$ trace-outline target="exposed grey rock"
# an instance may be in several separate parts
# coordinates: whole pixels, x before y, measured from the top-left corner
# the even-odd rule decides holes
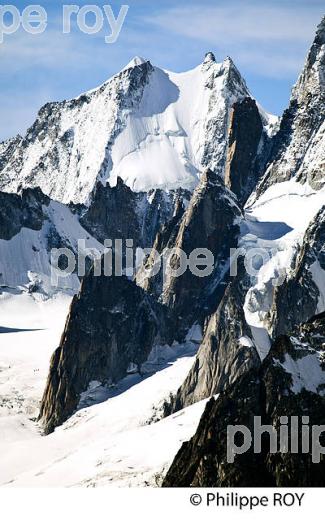
[[[165,413],[169,414],[192,404],[198,401],[212,396],[227,388],[245,373],[253,368],[258,368],[260,364],[260,359],[254,345],[250,328],[246,322],[243,309],[246,293],[251,283],[241,264],[238,275],[228,286],[217,310],[208,321],[204,337],[193,366],[185,380],[175,396],[165,406]]]
[[[253,369],[241,376],[216,399],[211,399],[202,416],[197,431],[190,441],[184,443],[175,458],[163,483],[163,487],[212,487],[285,486],[325,486],[325,458],[323,454],[319,463],[313,462],[311,449],[308,453],[301,453],[301,431],[302,417],[307,415],[309,419],[309,438],[311,447],[311,426],[324,425],[325,417],[325,385],[324,355],[325,321],[323,314],[300,326],[292,336],[280,336],[274,343],[269,354],[259,370]],[[254,439],[254,417],[260,417],[262,425],[271,425],[278,431],[277,453],[271,453],[269,435],[263,436],[261,453],[254,452],[253,443],[247,452],[241,455],[236,455],[233,463],[227,461],[227,426],[242,425],[248,427]],[[298,421],[297,433],[299,441],[298,452],[281,453],[279,442],[280,417],[288,417],[290,422],[294,416]],[[310,363],[314,366],[317,374],[312,381],[308,367]],[[294,437],[289,428],[289,447]]]
[[[157,237],[154,250],[145,265],[146,271],[140,270],[137,276],[137,283],[156,296],[178,317],[180,328],[186,330],[195,322],[203,322],[207,315],[214,311],[221,298],[226,286],[229,269],[230,247],[236,247],[241,213],[236,198],[224,185],[223,181],[215,174],[208,170],[202,175],[200,183],[194,192],[186,211],[180,206],[176,212],[173,221],[166,226]],[[157,280],[152,275],[155,251],[167,259],[170,250],[174,249],[183,251],[190,258],[191,253],[197,249],[207,249],[213,254],[215,265],[212,274],[202,277],[188,269],[180,276],[175,276],[166,269],[162,276],[161,272],[157,275]],[[176,253],[171,256],[170,264],[175,272],[179,266],[179,257]]]
[[[319,25],[315,39],[307,58],[305,66],[292,93],[289,108],[285,111],[281,121],[280,130],[274,139],[268,167],[264,176],[257,190],[257,197],[273,184],[289,180],[295,176],[300,183],[308,182],[315,190],[324,187],[324,167],[325,161],[324,150],[325,126],[325,16]]]
[[[42,206],[49,206],[50,199],[43,194],[40,189],[36,188],[37,189],[26,189],[19,195],[0,192],[0,239],[9,240],[15,236],[24,227],[35,230],[40,230],[46,217]]]
[[[16,137],[8,139],[0,143],[0,172],[11,158],[14,152],[16,147],[21,143],[22,138],[19,134]]]
[[[115,240],[120,239],[124,240],[129,239],[133,240],[134,247],[148,248],[152,246],[159,229],[172,218],[178,199],[190,199],[190,192],[180,189],[175,191],[165,192],[161,190],[153,190],[149,193],[132,191],[119,177],[116,186],[103,185],[100,181],[93,192],[89,207],[82,207],[78,209],[80,216],[80,224],[102,243],[107,239]]]
[[[133,282],[124,277],[106,276],[95,277],[93,270],[83,279],[80,294],[73,299],[59,347],[52,356],[49,375],[41,406],[39,418],[42,422],[46,433],[51,433],[55,427],[63,423],[76,409],[82,392],[86,391],[90,382],[98,381],[104,384],[111,384],[123,378],[127,373],[128,366],[132,363],[139,367],[147,358],[154,344],[165,343],[169,338],[164,324],[165,318],[164,309]]]
[[[246,98],[243,100],[235,103],[232,108],[229,126],[228,145],[228,149],[225,172],[225,184],[232,192],[236,194],[239,201],[244,204],[256,186],[259,175],[259,169],[258,154],[261,153],[259,148],[263,138],[266,142],[268,137],[264,133],[262,119],[254,99]]]
[[[136,278],[137,284],[154,297],[159,300],[163,292],[164,286],[163,268],[159,269],[159,272],[155,275],[153,275],[153,270],[155,263],[155,254],[157,253],[162,256],[164,251],[168,248],[174,247],[185,210],[183,198],[179,198],[176,202],[173,216],[168,222],[161,227],[157,234],[153,244],[151,253],[144,260],[137,273]]]
[[[301,321],[305,321],[318,312],[325,310],[325,303],[320,298],[320,290],[317,284],[325,273],[325,205],[318,213],[306,231],[301,247],[296,252],[293,262],[293,268],[289,273],[284,283],[274,289],[272,306],[268,318],[270,331],[272,332],[273,337],[286,333],[298,325]],[[318,274],[313,275],[313,269]]]

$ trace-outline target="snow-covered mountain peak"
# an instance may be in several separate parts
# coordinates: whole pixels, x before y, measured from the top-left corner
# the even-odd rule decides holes
[[[148,62],[150,63],[150,61],[140,56],[135,56],[122,70],[122,71],[127,70],[134,67],[142,65]]]
[[[143,58],[135,57],[124,69],[100,86],[72,100],[47,104],[40,111],[34,124],[14,147],[0,149],[0,189],[11,192],[16,192],[27,187],[40,187],[44,193],[61,202],[87,203],[98,180],[114,186],[119,176],[133,191],[148,191],[153,188],[172,189],[180,187],[192,189],[197,185],[200,172],[206,167],[223,176],[224,172],[230,114],[233,104],[250,95],[245,82],[230,58],[218,64],[210,51],[203,62],[194,69],[183,73],[173,73],[154,66]]]

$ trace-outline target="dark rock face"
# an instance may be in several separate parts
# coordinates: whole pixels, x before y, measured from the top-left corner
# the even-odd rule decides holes
[[[301,434],[302,417],[309,416],[309,428],[307,436],[311,442],[311,427],[325,424],[325,401],[324,384],[325,380],[324,359],[325,320],[323,313],[297,328],[293,335],[278,337],[259,370],[253,369],[246,373],[216,399],[210,400],[201,419],[196,433],[190,441],[183,444],[165,478],[163,486],[167,487],[206,486],[257,486],[325,486],[325,457],[321,454],[319,464],[312,460],[312,452],[302,453]],[[232,463],[227,460],[227,426],[244,425],[254,435],[254,417],[260,417],[262,425],[272,425],[277,432],[277,453],[271,453],[269,435],[262,437],[260,453],[254,452],[253,444],[246,453],[236,455]],[[288,417],[290,427],[288,431],[289,453],[281,453],[279,439],[280,417]],[[308,368],[312,365],[315,372],[312,380]],[[292,450],[298,437],[298,454]],[[292,420],[297,421],[298,427],[292,428]],[[236,444],[240,446],[243,439],[237,439]],[[324,443],[322,436],[319,440]]]
[[[60,345],[52,357],[49,376],[41,404],[40,417],[46,433],[50,433],[67,419],[77,407],[81,393],[86,390],[91,381],[99,381],[103,383],[114,383],[125,376],[130,363],[140,366],[147,358],[155,342],[167,340],[164,323],[165,317],[163,309],[158,305],[140,288],[133,282],[124,277],[93,276],[93,271],[83,279],[80,294],[73,299]]]
[[[132,239],[135,247],[151,247],[160,228],[171,219],[178,199],[190,198],[190,192],[181,189],[167,193],[160,190],[154,190],[148,193],[132,191],[119,177],[115,187],[105,186],[99,181],[92,196],[92,200],[88,208],[79,208],[81,225],[91,233],[102,244],[106,238],[113,240],[120,239]]]
[[[136,278],[137,284],[154,297],[159,300],[163,292],[164,286],[164,282],[163,269],[160,269],[158,273],[154,276],[152,276],[155,263],[155,254],[163,255],[163,252],[168,248],[174,247],[185,210],[184,204],[182,199],[178,199],[175,205],[174,214],[170,221],[163,225],[157,234],[150,254],[144,261],[137,273]]]
[[[50,199],[43,194],[39,188],[33,189],[26,189],[19,195],[0,192],[0,239],[9,240],[19,233],[23,226],[34,230],[40,230],[46,217],[45,217],[42,205],[49,206]]]
[[[325,16],[318,28],[314,42],[308,55],[304,69],[296,85],[293,90],[289,108],[285,111],[281,121],[280,130],[273,140],[273,144],[268,167],[264,176],[257,190],[257,197],[273,184],[289,180],[294,176],[302,183],[308,182],[315,189],[321,189],[324,184],[324,153],[323,149],[324,135],[325,103],[325,55],[323,51],[325,40]]]
[[[229,265],[230,248],[236,247],[241,213],[235,197],[224,185],[221,179],[211,171],[206,171],[202,176],[200,183],[194,192],[186,210],[179,207],[174,216],[174,220],[164,228],[158,236],[155,245],[155,250],[147,261],[146,268],[151,277],[150,267],[154,264],[154,252],[157,251],[164,259],[171,249],[182,250],[189,259],[191,254],[196,249],[207,249],[213,254],[215,265],[211,274],[204,276],[199,276],[195,271],[188,269],[180,276],[173,275],[179,266],[179,257],[176,253],[171,255],[170,260],[171,272],[166,269],[164,273],[164,279],[158,276],[156,281],[154,276],[148,280],[148,275],[140,271],[137,278],[139,284],[151,292],[160,296],[160,300],[178,317],[180,327],[185,330],[195,322],[202,322],[208,314],[212,312],[220,300],[225,289]]]
[[[250,328],[246,322],[243,309],[246,294],[250,284],[249,279],[242,265],[238,276],[228,286],[217,310],[210,318],[207,324],[205,334],[194,364],[184,382],[171,402],[166,404],[166,414],[169,414],[215,394],[230,386],[247,371],[260,366],[260,359],[254,345]]]
[[[232,192],[236,194],[239,201],[244,204],[255,187],[258,180],[258,167],[257,156],[263,133],[263,124],[255,100],[246,97],[243,101],[237,102],[233,105],[230,120],[228,140],[228,151],[225,172],[225,184]]]
[[[321,278],[325,275],[325,253],[324,249],[325,239],[325,205],[318,213],[306,231],[301,248],[298,249],[293,262],[292,270],[283,284],[275,288],[273,296],[273,301],[269,317],[270,329],[274,337],[286,333],[294,328],[302,321],[306,321],[309,317],[325,310],[324,303],[319,301],[320,291],[314,279]],[[294,306],[291,302],[295,302]],[[315,274],[313,277],[313,270]]]
[[[265,483],[267,477],[258,457],[250,449],[246,454],[236,457],[234,464],[227,464],[227,424],[233,425],[240,424],[253,426],[253,417],[260,415],[261,411],[259,399],[260,388],[258,374],[253,371],[243,376],[231,389],[221,394],[217,400],[213,398],[209,401],[201,418],[197,431],[190,441],[184,443],[175,458],[163,482],[163,487],[208,487],[212,486],[223,487],[236,487],[241,485],[258,487],[264,480],[264,485],[270,485],[272,482]]]

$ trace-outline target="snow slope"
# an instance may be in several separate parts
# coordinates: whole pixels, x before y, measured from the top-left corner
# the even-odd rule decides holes
[[[250,326],[255,345],[262,359],[266,356],[271,346],[266,318],[272,302],[272,295],[275,285],[283,280],[286,275],[290,274],[292,260],[297,249],[301,245],[306,230],[313,219],[325,203],[325,187],[318,191],[313,190],[307,183],[303,185],[293,179],[290,181],[274,184],[255,202],[246,208],[246,220],[242,228],[242,235],[240,245],[247,253],[256,251],[256,255],[253,264],[256,276],[252,277],[252,285],[247,294],[244,308],[246,321]],[[320,304],[318,310],[320,312],[324,311],[325,286],[323,280],[325,273],[315,267],[314,279],[320,292]],[[256,250],[260,249],[265,258],[264,263]]]
[[[50,279],[53,273],[51,255],[51,251],[54,246],[51,242],[51,237],[53,233],[59,237],[62,245],[69,247],[72,251],[77,252],[79,243],[81,251],[83,243],[89,249],[93,248],[100,252],[104,251],[104,246],[91,236],[80,224],[77,216],[72,213],[68,207],[52,200],[48,206],[42,206],[46,218],[40,231],[33,230],[26,227],[22,228],[19,233],[9,240],[0,239],[0,286],[6,290],[27,290],[35,284],[41,293],[49,296],[57,291],[66,291],[71,294],[78,291],[80,284],[77,274],[74,273],[65,277],[62,276]]]
[[[193,435],[206,402],[199,403],[166,419],[151,422],[153,417],[159,418],[159,411],[163,401],[171,392],[175,392],[192,364],[198,344],[190,342],[168,350],[161,349],[145,366],[147,374],[143,379],[132,373],[111,390],[104,389],[93,383],[81,403],[100,402],[78,411],[61,427],[49,436],[43,437],[38,424],[31,420],[37,416],[39,402],[45,385],[50,355],[59,342],[70,299],[61,295],[47,302],[38,302],[30,295],[4,296],[1,302],[0,357],[0,485],[21,486],[96,486],[105,485],[132,486],[157,485],[183,442]],[[8,328],[21,329],[20,332],[8,332]]]

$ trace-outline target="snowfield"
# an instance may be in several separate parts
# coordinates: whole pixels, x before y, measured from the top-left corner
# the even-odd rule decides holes
[[[172,393],[176,391],[192,365],[197,348],[197,339],[193,336],[193,341],[167,349],[162,348],[152,355],[144,367],[146,373],[144,377],[132,373],[111,390],[104,389],[94,382],[89,390],[82,396],[81,407],[87,403],[88,407],[79,409],[66,423],[49,436],[43,436],[40,426],[35,422],[48,371],[50,356],[58,344],[70,303],[70,297],[59,295],[49,301],[37,301],[30,295],[1,295],[0,367],[0,485],[30,487],[109,486],[158,486],[182,443],[194,434],[205,405],[203,401],[165,419],[159,420],[162,402]]]
[[[256,271],[255,281],[247,293],[244,308],[246,321],[250,325],[253,339],[261,359],[265,358],[271,345],[267,327],[264,321],[272,301],[271,294],[278,279],[281,284],[281,278],[289,274],[292,260],[298,246],[302,244],[305,232],[313,219],[325,203],[325,188],[314,192],[307,183],[303,185],[293,180],[272,185],[255,203],[248,202],[246,208],[246,220],[242,228],[242,237],[239,245],[248,253],[255,248],[260,249],[265,253],[266,262],[261,262],[261,257],[257,255],[253,266]],[[325,308],[325,295],[324,272],[319,266],[313,265],[312,270],[313,278],[320,292],[320,298],[318,312],[323,312]]]

